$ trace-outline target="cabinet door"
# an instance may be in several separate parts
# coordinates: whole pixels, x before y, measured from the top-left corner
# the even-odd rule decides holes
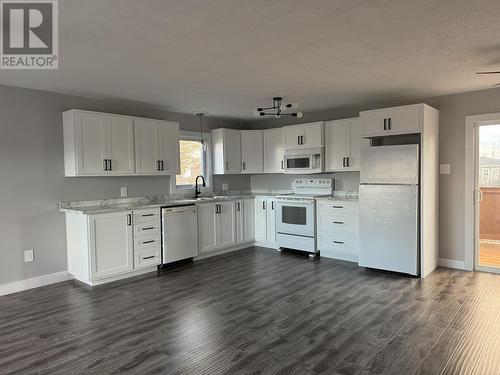
[[[245,242],[245,231],[244,202],[241,200],[239,200],[235,202],[235,206],[236,213],[235,211],[236,231],[236,243],[239,244]]]
[[[360,134],[361,126],[361,121],[358,117],[357,119],[351,119],[349,126],[348,137],[348,143],[349,147],[348,156],[348,170],[356,171],[360,171],[360,151],[361,147],[366,147],[370,146],[370,139],[362,138]]]
[[[283,173],[283,162],[284,158],[283,143],[283,128],[276,128],[276,129],[263,130],[263,139],[264,169],[264,173]]]
[[[129,271],[133,269],[133,247],[132,218],[132,211],[125,211],[127,212],[110,213],[93,215],[89,216],[90,240],[90,247],[92,270],[92,278],[95,279],[117,275]]]
[[[376,110],[374,111],[368,111],[360,113],[361,125],[361,137],[380,136],[387,135],[388,133],[387,123],[384,124],[384,120],[388,118],[386,110]]]
[[[179,123],[173,123],[164,122],[159,125],[159,148],[161,151],[161,156],[160,160],[163,161],[162,168],[162,173],[168,175],[175,175],[178,173],[179,165]]]
[[[337,171],[345,168],[345,159],[348,155],[348,143],[349,119],[344,120],[338,120],[325,123],[325,167],[326,171]]]
[[[255,237],[255,207],[254,199],[246,199],[243,201],[244,231],[244,235],[243,242],[249,242],[254,241]]]
[[[323,122],[318,122],[316,123],[304,124],[304,136],[302,140],[302,144],[301,147],[321,147],[324,145],[323,138]]]
[[[235,225],[236,221],[235,214],[235,201],[227,201],[218,203],[220,211],[218,215],[219,216],[217,221],[218,229],[218,239],[217,244],[219,248],[231,246],[236,244],[236,229]]]
[[[200,253],[212,251],[217,248],[217,229],[215,209],[216,207],[215,203],[207,203],[198,205],[198,227],[199,249]]]
[[[111,170],[107,173],[112,174],[126,175],[127,174],[135,174],[134,138],[134,130],[132,118],[119,116],[108,116],[108,143],[107,158],[111,160]]]
[[[77,160],[77,175],[101,175],[106,174],[104,166],[107,150],[107,121],[106,116],[99,114],[80,112],[75,112],[75,132]]]
[[[267,201],[267,233],[266,238],[267,236],[267,242],[273,243],[276,242],[276,229],[275,225],[276,217],[275,207],[276,209],[275,199],[273,198],[268,198]]]
[[[392,134],[405,134],[416,133],[420,132],[420,105],[412,105],[387,109],[387,116],[390,121],[390,127],[389,132]]]
[[[237,174],[241,173],[241,135],[239,130],[228,129],[224,129],[224,172],[227,174]]]
[[[159,163],[161,159],[161,152],[158,141],[159,135],[158,125],[156,121],[152,121],[143,119],[135,119],[134,122],[135,144],[136,174],[158,175],[162,173],[159,167]]]
[[[267,240],[267,212],[266,208],[267,204],[267,199],[262,197],[257,197],[259,198],[255,198],[255,241],[266,242]]]
[[[292,126],[288,126],[283,128],[284,134],[284,144],[286,148],[298,148],[302,147],[301,144],[301,137],[304,137],[305,135],[304,127],[301,125],[296,125]]]
[[[242,173],[263,173],[263,130],[242,130],[241,133],[241,142],[242,164]]]

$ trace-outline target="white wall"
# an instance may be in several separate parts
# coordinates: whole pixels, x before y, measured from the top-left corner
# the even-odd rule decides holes
[[[0,284],[11,282],[66,270],[66,252],[64,214],[57,212],[57,202],[63,200],[79,200],[118,197],[121,186],[128,186],[130,196],[169,193],[169,177],[112,177],[90,178],[64,178],[62,122],[62,111],[75,108],[179,121],[182,129],[198,131],[198,120],[195,116],[173,113],[151,109],[137,103],[106,100],[96,100],[85,98],[10,87],[0,86],[0,266]],[[244,124],[240,122],[219,120],[208,117],[204,120],[206,129],[213,127],[228,127],[241,128]],[[249,187],[248,177],[230,177],[220,176],[215,181],[219,185],[228,180],[230,184]],[[35,249],[35,259],[34,263],[23,263],[23,249]]]

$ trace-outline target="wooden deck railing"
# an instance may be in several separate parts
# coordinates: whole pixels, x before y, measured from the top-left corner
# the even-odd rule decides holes
[[[482,199],[480,207],[480,239],[495,240],[500,241],[500,188],[495,188],[490,187],[486,188],[481,188],[482,195]]]

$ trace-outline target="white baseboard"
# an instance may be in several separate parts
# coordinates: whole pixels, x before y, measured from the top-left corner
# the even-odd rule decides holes
[[[30,278],[0,285],[0,296],[18,292],[47,285],[64,281],[69,280],[73,278],[67,271],[63,271],[54,273],[37,277]]]
[[[442,267],[449,268],[464,270],[465,270],[465,262],[463,261],[452,260],[452,259],[439,258],[438,261],[438,265]]]

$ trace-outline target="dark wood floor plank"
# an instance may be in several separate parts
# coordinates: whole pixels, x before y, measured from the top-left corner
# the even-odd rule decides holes
[[[498,373],[499,365],[495,350],[499,344],[499,323],[500,289],[500,276],[440,269],[423,280],[402,275],[363,269],[352,263],[327,259],[311,259],[296,254],[249,248],[157,274],[153,273],[91,289],[71,281],[11,295],[0,297],[0,374],[300,374],[441,373]]]

